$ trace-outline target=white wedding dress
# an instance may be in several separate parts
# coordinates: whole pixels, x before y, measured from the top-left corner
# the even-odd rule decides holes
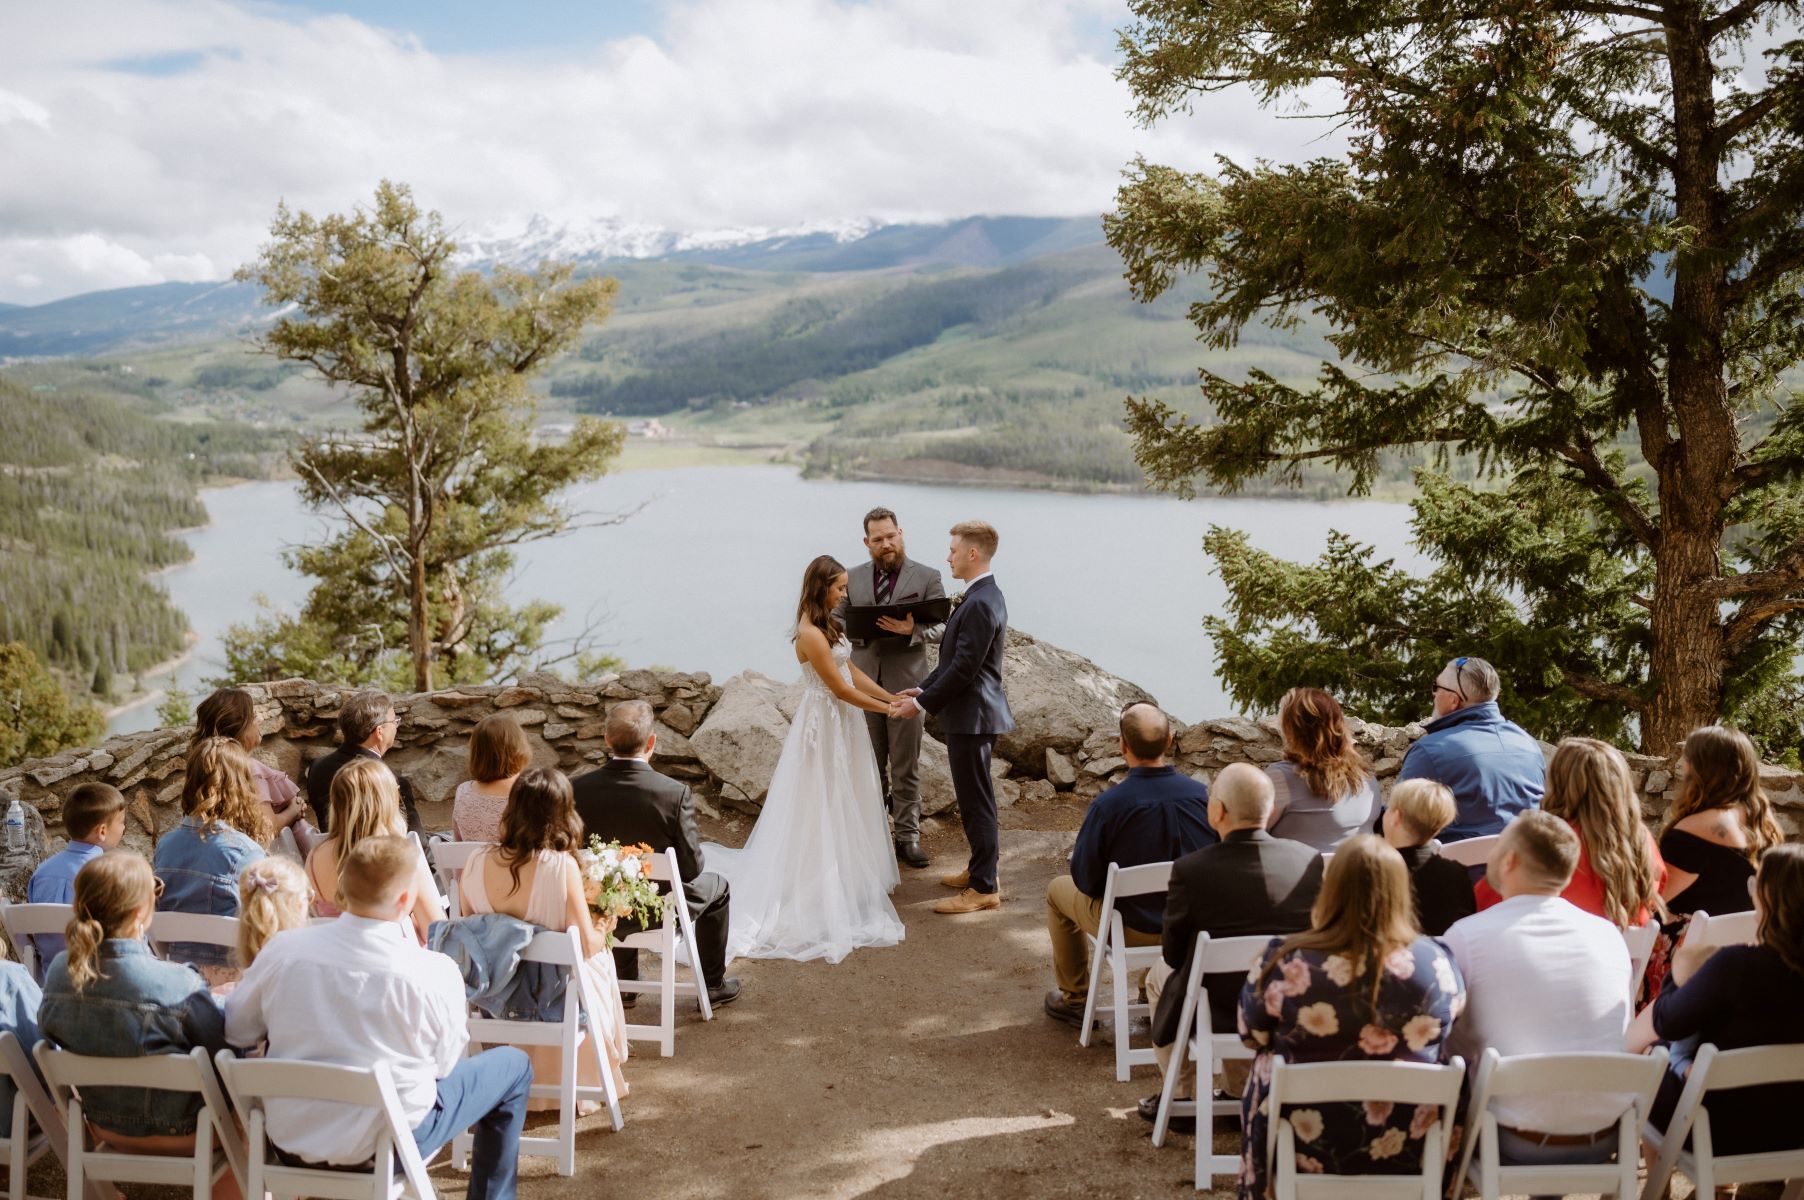
[[[863,711],[837,699],[813,668],[802,664],[803,691],[760,814],[743,850],[709,844],[704,848],[707,868],[727,878],[730,889],[729,957],[841,960],[855,948],[896,945],[906,931],[888,896],[900,880],[882,800],[881,784]],[[832,650],[836,667],[849,682],[850,644],[842,639]]]

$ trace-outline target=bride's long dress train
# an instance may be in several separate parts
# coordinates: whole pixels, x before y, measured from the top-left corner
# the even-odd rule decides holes
[[[728,957],[841,960],[855,948],[896,945],[906,931],[888,896],[900,879],[882,801],[881,784],[863,711],[838,700],[809,664],[802,664],[803,692],[762,809],[743,850],[710,844],[705,849],[707,868],[726,876],[731,890]],[[851,647],[843,640],[833,650],[836,667],[845,675]]]

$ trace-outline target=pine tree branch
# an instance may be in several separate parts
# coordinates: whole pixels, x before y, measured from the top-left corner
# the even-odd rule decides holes
[[[1787,613],[1804,609],[1804,597],[1789,597],[1747,603],[1724,628],[1724,646],[1726,655],[1738,655],[1744,651],[1769,628],[1773,621]]]
[[[1636,539],[1651,551],[1661,542],[1659,529],[1649,515],[1629,494],[1598,456],[1595,445],[1589,438],[1581,435],[1574,441],[1554,448],[1556,454],[1579,472],[1582,480],[1624,524]]]
[[[1621,705],[1636,712],[1645,711],[1648,702],[1626,685],[1610,683],[1563,668],[1562,675],[1564,682],[1575,691],[1587,698]]]
[[[1703,36],[1706,41],[1712,41],[1729,31],[1751,20],[1763,9],[1769,6],[1771,0],[1739,0],[1741,1],[1705,23],[1703,29]]]

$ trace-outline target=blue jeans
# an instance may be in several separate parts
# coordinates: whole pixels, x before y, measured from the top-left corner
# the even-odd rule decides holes
[[[467,1200],[514,1200],[517,1183],[518,1150],[532,1078],[531,1061],[522,1049],[500,1046],[461,1061],[448,1076],[437,1082],[437,1102],[413,1132],[422,1158],[428,1157],[466,1129],[476,1126]]]
[[[1500,1163],[1506,1166],[1536,1166],[1594,1164],[1613,1161],[1618,1145],[1616,1129],[1612,1125],[1596,1142],[1579,1145],[1543,1145],[1506,1129],[1499,1129],[1498,1146]],[[1536,1197],[1532,1200],[1560,1200],[1560,1197]]]

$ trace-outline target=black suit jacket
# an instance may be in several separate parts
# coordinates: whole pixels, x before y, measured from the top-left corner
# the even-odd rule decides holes
[[[703,858],[690,789],[683,782],[657,772],[650,764],[630,759],[613,759],[572,781],[577,813],[584,826],[584,837],[598,836],[605,841],[617,839],[624,844],[645,843],[658,852],[675,848],[680,876],[686,884],[703,871]]]
[[[304,781],[308,803],[313,810],[317,829],[322,833],[328,833],[331,816],[329,799],[331,783],[341,768],[360,757],[380,760],[381,756],[361,746],[341,746],[311,764],[305,774]],[[396,776],[405,820],[409,831],[416,834],[423,834],[423,826],[417,810],[416,796],[410,781],[397,772]]]
[[[1007,629],[1007,608],[1001,591],[992,575],[971,584],[944,627],[938,665],[921,684],[920,707],[936,717],[941,735],[995,735],[1012,731],[1015,727],[1003,687],[1002,669]]]
[[[1274,837],[1263,829],[1230,831],[1220,844],[1206,846],[1173,862],[1162,929],[1163,960],[1177,971],[1172,984],[1164,989],[1153,1025],[1153,1040],[1162,1046],[1175,1041],[1191,953],[1198,932],[1220,937],[1295,933],[1310,927],[1312,907],[1322,884],[1323,861],[1319,852],[1304,843]],[[1206,975],[1205,982],[1217,1031],[1231,1030],[1245,974]]]

